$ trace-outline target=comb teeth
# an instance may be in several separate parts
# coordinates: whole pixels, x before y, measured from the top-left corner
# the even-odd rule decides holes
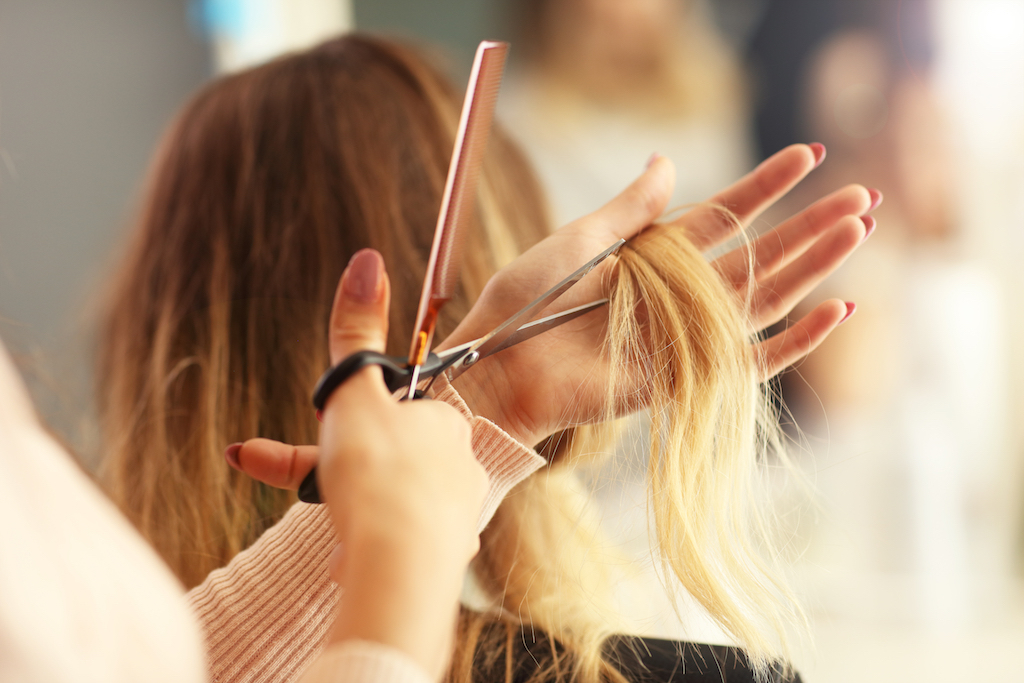
[[[508,48],[508,43],[484,41],[479,47],[468,87],[439,216],[440,241],[436,246],[437,255],[432,276],[433,298],[446,300],[451,298],[458,282],[465,227],[475,208],[477,181],[490,130]]]
[[[484,41],[478,47],[463,107],[436,228],[410,349],[409,362],[411,366],[421,365],[431,344],[438,311],[452,296],[458,281],[465,228],[475,206],[477,180],[492,120],[508,47],[507,43]]]

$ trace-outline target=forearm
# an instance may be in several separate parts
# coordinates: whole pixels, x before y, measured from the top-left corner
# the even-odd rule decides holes
[[[189,600],[205,631],[212,678],[219,682],[263,680],[290,681],[310,664],[326,642],[336,611],[339,592],[327,573],[329,557],[337,542],[325,507],[299,504],[250,548],[236,556],[228,566],[212,573],[203,584],[189,593]],[[490,488],[478,521],[478,531],[484,528],[508,491],[544,463],[543,459],[483,418],[472,418],[472,449],[489,476]],[[469,414],[458,393],[443,383],[435,397]]]

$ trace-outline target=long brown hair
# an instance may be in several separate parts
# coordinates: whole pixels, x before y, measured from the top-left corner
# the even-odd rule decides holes
[[[189,588],[199,583],[278,520],[294,498],[234,472],[223,460],[225,446],[257,435],[293,443],[316,443],[317,425],[309,400],[310,389],[327,364],[326,327],[335,285],[352,253],[369,246],[382,252],[393,282],[389,352],[406,351],[453,143],[460,97],[416,50],[366,36],[349,35],[248,71],[214,81],[192,99],[171,126],[157,152],[128,253],[113,276],[100,329],[97,381],[104,442],[100,478],[111,496]],[[548,232],[540,191],[521,155],[498,128],[492,135],[482,175],[480,225],[469,229],[461,288],[438,322],[439,339],[454,328],[493,271]]]
[[[98,384],[105,445],[102,478],[110,494],[189,587],[250,543],[283,514],[292,499],[232,471],[221,454],[228,443],[259,435],[294,443],[314,443],[317,431],[309,390],[327,363],[326,326],[335,285],[352,252],[368,246],[382,251],[392,279],[391,353],[405,352],[459,115],[457,95],[417,51],[365,36],[348,36],[211,84],[186,106],[159,149],[129,254],[113,280],[100,338]],[[718,620],[745,644],[760,672],[777,651],[761,637],[785,619],[786,600],[773,595],[771,568],[749,567],[753,551],[741,523],[756,453],[754,419],[757,385],[740,307],[680,228],[648,231],[620,256],[606,347],[613,357],[635,361],[645,355],[645,333],[633,318],[638,299],[658,314],[649,320],[662,331],[660,352],[651,356],[655,409],[664,413],[665,440],[654,439],[651,487],[660,550],[666,555],[666,575],[675,575]],[[481,613],[462,609],[449,679],[460,682],[521,674],[513,656],[524,626],[551,644],[548,656],[535,657],[531,680],[623,681],[603,646],[617,624],[602,598],[611,594],[610,574],[593,556],[601,545],[573,467],[604,435],[579,429],[565,448],[552,448],[553,466],[519,484],[484,531],[473,572],[489,603]],[[461,289],[438,325],[441,337],[451,330],[497,267],[548,232],[539,188],[515,147],[498,130],[493,133],[482,176],[479,225],[469,231]]]

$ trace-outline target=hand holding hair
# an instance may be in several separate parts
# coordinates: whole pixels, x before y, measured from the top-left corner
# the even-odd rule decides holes
[[[332,395],[324,408],[317,477],[343,551],[331,574],[342,590],[330,643],[353,639],[373,641],[397,648],[419,663],[434,681],[440,679],[447,664],[464,570],[479,548],[476,525],[487,488],[487,476],[472,454],[469,423],[450,406],[430,401],[396,402],[386,389],[376,365],[356,373]],[[384,351],[390,286],[379,253],[365,249],[354,255],[338,286],[329,329],[332,362],[361,349]]]
[[[593,378],[607,313],[596,312],[487,360],[457,380],[456,387],[477,414],[487,417],[524,443],[533,444],[569,424],[566,406],[575,406],[574,422],[601,416],[602,405],[586,405],[587,393],[579,387],[589,384],[596,403],[604,397]],[[847,259],[869,233],[874,220],[860,218],[876,207],[881,198],[859,185],[851,185],[830,194],[757,239],[716,259],[712,265],[741,299],[746,298],[752,335],[779,321]],[[494,276],[465,320],[441,346],[453,346],[491,328],[549,286],[568,269],[582,263],[616,239],[634,237],[664,212],[674,184],[674,167],[669,160],[658,156],[629,188],[598,211],[559,229]],[[674,221],[696,247],[706,252],[731,238],[787,193],[820,163],[825,148],[800,144],[779,151],[733,185]],[[847,303],[833,298],[822,303],[788,329],[768,339],[756,342],[762,379],[767,379],[811,353],[851,311]],[[245,457],[238,467],[264,483],[295,490],[316,461],[316,446],[291,446],[262,438],[245,442]],[[552,307],[560,310],[606,295],[608,269],[614,267],[612,259],[582,281]]]
[[[596,312],[491,358],[454,383],[474,412],[491,419],[525,443],[535,443],[562,428],[606,417],[603,378],[610,373],[600,354],[608,313]],[[847,259],[868,234],[868,222],[859,218],[877,205],[874,196],[860,185],[852,185],[826,197],[748,245],[737,248],[713,262],[714,267],[742,301],[746,301],[751,335],[780,320]],[[580,262],[618,238],[634,239],[664,212],[674,184],[674,167],[669,160],[658,156],[631,186],[601,209],[558,230],[494,276],[469,314],[444,344],[457,344],[486,329],[551,284],[561,271]],[[714,247],[748,226],[819,164],[825,148],[794,144],[771,157],[735,184],[665,226],[682,228],[690,241],[703,252]],[[837,299],[824,302],[786,331],[756,344],[762,380],[768,378],[812,352],[850,312],[847,303]],[[615,260],[608,260],[553,305],[552,312],[608,295]],[[622,405],[618,412],[630,412],[640,405]]]

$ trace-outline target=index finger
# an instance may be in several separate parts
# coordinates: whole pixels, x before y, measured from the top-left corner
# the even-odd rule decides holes
[[[729,239],[740,229],[747,226],[766,209],[786,194],[812,170],[816,167],[820,160],[810,145],[796,144],[781,150],[764,161],[742,179],[683,216],[679,221],[687,226],[690,239],[699,250],[706,251]],[[727,209],[732,215],[724,214],[720,207]],[[819,152],[825,153],[822,146]],[[733,215],[738,222],[732,220]]]
[[[232,455],[226,454],[228,461],[234,467],[256,480],[273,487],[297,491],[301,483],[317,463],[320,447],[313,445],[297,446],[263,438],[253,438],[241,444],[230,447],[235,449]]]

